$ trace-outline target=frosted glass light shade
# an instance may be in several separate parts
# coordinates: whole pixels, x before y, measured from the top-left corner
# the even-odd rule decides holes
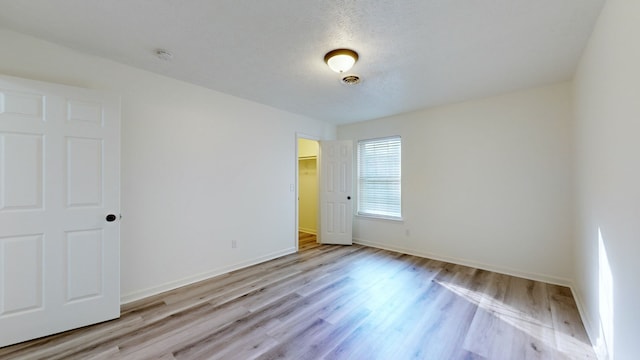
[[[330,52],[325,55],[325,61],[329,67],[334,71],[338,73],[342,73],[347,71],[353,67],[358,58],[358,54],[352,50],[346,49],[338,49]]]

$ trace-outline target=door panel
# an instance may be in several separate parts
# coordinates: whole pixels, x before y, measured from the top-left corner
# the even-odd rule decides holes
[[[0,92],[0,113],[5,117],[15,117],[19,119],[38,121],[44,121],[43,113],[44,103],[44,98],[41,94],[37,94],[25,92],[16,92],[5,89]]]
[[[119,222],[105,222],[108,213],[119,214],[120,200],[120,102],[117,96],[89,90],[4,76],[0,78],[0,347],[11,344],[119,317],[120,303]]]
[[[102,278],[104,277],[102,260],[103,256],[103,236],[101,228],[92,230],[66,232],[66,260],[67,276],[66,285],[67,293],[66,300],[68,302],[100,296],[102,292]]]
[[[352,190],[352,141],[320,141],[320,166],[321,170],[320,181],[321,224],[320,243],[352,245],[352,203],[350,199]]]
[[[15,134],[6,133],[0,135],[0,166],[2,178],[0,178],[0,211],[25,210],[42,210],[43,188],[43,135]]]
[[[0,315],[16,315],[23,312],[41,308],[43,300],[43,281],[42,234],[10,237],[0,239],[0,257],[2,264],[0,271],[0,283],[3,290],[0,302]]]
[[[68,113],[68,122],[82,122],[102,127],[103,125],[103,109],[101,103],[96,103],[72,100],[67,101]]]
[[[102,202],[102,185],[103,149],[102,139],[79,138],[75,137],[66,137],[67,156],[66,163],[67,172],[66,176],[67,180],[67,206],[71,208],[85,206],[101,206]]]

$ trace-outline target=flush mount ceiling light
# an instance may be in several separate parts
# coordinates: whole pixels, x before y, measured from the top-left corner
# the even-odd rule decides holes
[[[342,73],[347,71],[352,68],[355,63],[358,59],[358,55],[355,51],[348,49],[337,49],[329,52],[325,55],[324,60],[330,68],[334,71],[338,73]]]

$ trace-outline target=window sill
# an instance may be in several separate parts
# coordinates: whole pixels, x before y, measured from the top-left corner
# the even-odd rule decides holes
[[[358,214],[360,213],[356,214],[356,217],[359,218],[370,220],[381,220],[401,223],[405,220],[401,217],[396,217],[384,216],[365,214]]]

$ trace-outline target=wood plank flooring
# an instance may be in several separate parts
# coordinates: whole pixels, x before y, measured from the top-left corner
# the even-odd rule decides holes
[[[312,234],[301,232],[298,233],[299,245],[299,251],[303,251],[317,246],[317,236]]]
[[[448,263],[361,246],[334,246],[317,244],[313,235],[301,234],[298,253],[247,268],[125,305],[119,319],[0,349],[0,359],[11,359],[326,359],[595,359],[569,288],[562,287]]]

